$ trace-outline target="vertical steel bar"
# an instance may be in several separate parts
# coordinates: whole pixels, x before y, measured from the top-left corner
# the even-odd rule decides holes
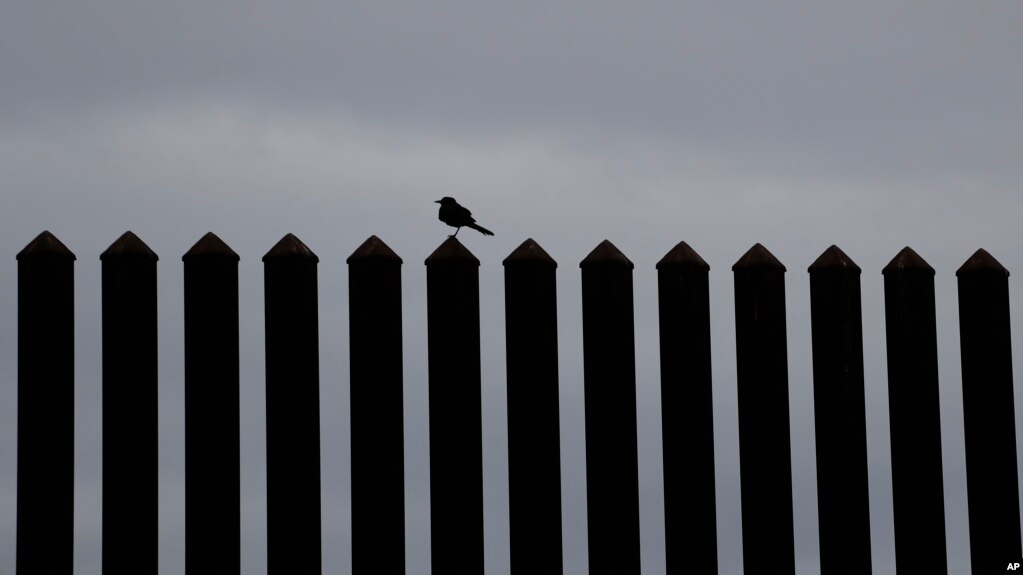
[[[1019,562],[1022,555],[1016,455],[1008,280],[1009,272],[985,250],[979,249],[957,270],[958,286],[967,483],[972,569],[974,573],[1003,572],[1007,564]]]
[[[836,246],[830,246],[808,269],[810,285],[814,399],[817,467],[819,536],[822,574],[870,574],[871,567],[866,426],[865,418],[860,268]]]
[[[75,255],[49,231],[43,231],[18,254],[18,402],[17,535],[16,568],[18,574],[46,573],[71,575],[73,567],[74,461],[74,261]]]
[[[585,415],[589,567],[592,574],[626,575],[640,573],[640,550],[635,355],[632,272],[634,265],[612,244],[605,239],[580,263],[582,283]]]
[[[896,567],[899,573],[947,573],[938,381],[934,271],[918,254],[906,246],[883,270],[884,280],[894,516]]]
[[[350,364],[352,547],[353,574],[405,573],[404,474],[401,273],[402,259],[378,238],[372,235],[349,258]]]
[[[533,239],[527,239],[504,260],[506,329],[511,572],[518,574],[543,573],[557,575],[563,572],[561,505],[559,400],[556,283],[556,263]]]
[[[744,569],[747,574],[775,574],[795,573],[788,387],[784,276],[786,269],[763,245],[756,244],[734,264],[735,306],[742,518]]]
[[[273,575],[318,575],[321,570],[319,412],[317,256],[294,235],[288,233],[264,257],[266,369],[267,499],[267,538],[268,574]]]
[[[185,460],[185,554],[187,575],[240,574],[240,493],[239,346],[238,255],[211,231],[205,235],[182,257],[184,268]]]
[[[664,474],[666,570],[669,574],[717,572],[716,512],[709,300],[709,265],[685,242],[680,242],[657,263],[661,378],[662,427]]]
[[[102,263],[103,492],[102,569],[104,575],[144,575],[157,573],[158,456],[157,435],[157,255],[131,231],[124,234],[100,256]]]
[[[478,575],[483,572],[483,502],[479,282],[479,260],[454,238],[449,238],[426,259],[427,277],[428,351],[430,449],[432,568],[434,573]]]

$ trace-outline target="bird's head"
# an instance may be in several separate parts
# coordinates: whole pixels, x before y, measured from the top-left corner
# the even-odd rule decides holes
[[[435,203],[438,203],[442,205],[450,205],[458,203],[453,198],[449,197],[444,197],[440,200],[435,201]]]

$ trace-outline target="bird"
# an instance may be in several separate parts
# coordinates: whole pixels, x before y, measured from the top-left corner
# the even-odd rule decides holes
[[[461,227],[469,227],[478,231],[486,236],[494,236],[493,232],[476,224],[476,220],[472,216],[470,211],[457,203],[456,199],[449,197],[445,197],[434,202],[441,204],[438,215],[439,220],[450,226],[457,228],[455,234],[448,237],[455,238]]]

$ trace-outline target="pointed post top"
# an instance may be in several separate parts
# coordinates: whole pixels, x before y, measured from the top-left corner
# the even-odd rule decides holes
[[[424,262],[427,266],[441,264],[454,264],[471,265],[480,266],[479,260],[454,237],[449,237],[429,256],[428,256]]]
[[[126,231],[99,256],[102,261],[109,258],[118,259],[139,259],[157,261],[159,257],[146,244],[131,231]]]
[[[402,264],[402,260],[388,245],[375,235],[371,235],[368,239],[363,242],[346,260],[347,264],[372,261],[379,262]]]
[[[1009,276],[1009,271],[989,253],[982,248],[976,251],[956,272],[957,277],[962,275],[977,274],[991,274]]]
[[[828,249],[823,252],[808,268],[808,273],[812,273],[829,270],[846,271],[850,271],[856,273],[861,273],[860,267],[851,260],[851,258],[835,245],[831,245]]]
[[[733,272],[736,271],[754,269],[773,269],[785,272],[786,268],[777,258],[760,243],[755,243],[732,267]]]
[[[607,268],[620,267],[630,269],[634,269],[634,264],[615,246],[610,241],[605,239],[582,260],[579,265],[582,269],[602,267],[600,268]]]
[[[706,271],[710,271],[710,267],[701,256],[684,241],[681,241],[668,252],[656,265],[656,269],[694,268]]]
[[[556,268],[558,263],[536,242],[532,238],[528,238],[507,257],[503,261],[503,266],[532,264]]]
[[[263,256],[262,261],[266,262],[279,259],[304,259],[318,262],[319,258],[300,240],[293,233],[288,233],[272,248]]]
[[[50,231],[43,231],[15,256],[17,260],[28,259],[51,258],[76,260],[76,256],[55,236]]]
[[[883,269],[882,274],[886,275],[890,273],[912,272],[925,272],[934,275],[935,271],[928,263],[913,250],[906,245]]]
[[[208,232],[197,242],[182,256],[182,260],[186,262],[202,259],[207,260],[214,259],[218,259],[234,261],[240,261],[240,257],[224,242],[212,232]]]

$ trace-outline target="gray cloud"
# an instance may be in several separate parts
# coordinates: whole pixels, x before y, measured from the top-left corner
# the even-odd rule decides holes
[[[683,238],[710,262],[721,573],[740,573],[741,557],[731,264],[754,242],[764,242],[787,266],[790,380],[797,554],[800,574],[818,573],[807,265],[831,243],[838,243],[862,268],[873,559],[876,573],[894,573],[881,266],[907,243],[936,267],[949,571],[969,572],[955,270],[976,247],[985,246],[1011,270],[1023,270],[1018,231],[1023,211],[1021,156],[1023,8],[1011,3],[906,2],[827,6],[792,2],[703,6],[672,3],[555,2],[535,5],[453,2],[409,3],[224,3],[191,7],[120,2],[10,3],[0,9],[0,240],[9,257],[0,278],[0,572],[13,572],[16,444],[16,252],[42,229],[54,231],[76,254],[76,568],[83,574],[100,570],[100,434],[99,253],[127,228],[135,231],[160,254],[160,370],[161,573],[183,571],[183,406],[180,254],[210,229],[241,253],[243,572],[265,573],[265,483],[261,255],[286,232],[296,232],[320,257],[321,371],[325,571],[346,571],[349,565],[346,257],[370,234],[378,234],[404,258],[408,572],[428,573],[429,533],[424,257],[445,237],[431,201],[450,194],[470,207],[496,238],[465,238],[481,266],[487,572],[507,573],[507,465],[501,260],[526,237],[536,238],[558,261],[566,573],[586,572],[579,259],[608,237],[635,262],[644,573],[663,573],[664,551],[654,262]],[[1023,312],[1014,304],[1012,326],[1018,334]]]

